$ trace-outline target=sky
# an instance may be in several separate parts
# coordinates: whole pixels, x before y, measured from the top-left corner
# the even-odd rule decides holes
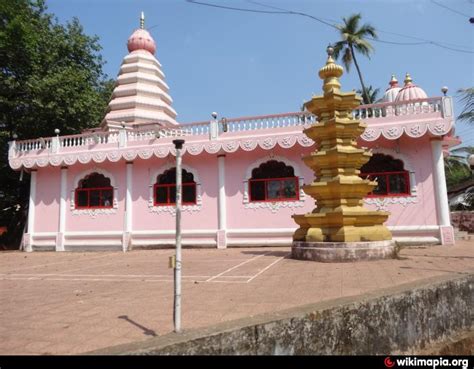
[[[95,35],[99,37],[105,64],[104,69],[110,78],[116,78],[123,58],[127,53],[126,43],[133,30],[139,26],[140,11],[145,11],[146,25],[157,45],[156,56],[162,64],[179,122],[185,123],[210,119],[210,112],[217,111],[220,117],[235,117],[299,111],[303,101],[309,100],[312,94],[320,94],[322,82],[316,74],[326,61],[326,46],[339,40],[338,30],[307,17],[290,14],[273,14],[244,12],[193,4],[182,0],[47,0],[48,11],[55,14],[62,24],[77,16],[87,35]],[[366,84],[385,90],[393,73],[402,85],[405,73],[409,72],[414,82],[424,89],[429,96],[441,96],[441,86],[449,87],[448,95],[457,96],[457,89],[474,86],[474,24],[469,23],[469,16],[474,16],[474,0],[241,0],[196,0],[222,6],[269,11],[276,11],[261,4],[309,14],[330,23],[341,24],[342,18],[361,12],[363,22],[372,24],[378,31],[380,42],[372,42],[375,50],[370,59],[358,55],[358,61]],[[361,88],[355,67],[341,78],[343,91]],[[474,146],[474,127],[461,123],[456,130],[466,144]],[[432,44],[409,44],[423,42],[419,39],[440,43],[445,47],[438,47]],[[455,99],[455,110],[458,115],[462,109],[460,102]],[[392,43],[410,43],[402,45]]]

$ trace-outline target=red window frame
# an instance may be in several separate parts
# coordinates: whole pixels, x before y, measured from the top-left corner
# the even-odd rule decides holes
[[[77,188],[75,191],[75,208],[82,209],[87,209],[108,208],[112,208],[113,206],[114,196],[113,187],[98,187],[96,188]],[[112,199],[111,204],[106,206],[102,204],[102,191],[111,191],[112,193]],[[99,205],[97,206],[90,206],[90,200],[91,196],[90,193],[94,191],[99,191]],[[81,192],[86,192],[88,193],[87,200],[88,205],[84,206],[80,206],[78,202],[78,194]]]
[[[250,179],[248,184],[249,188],[249,202],[268,202],[291,201],[300,201],[299,194],[299,177],[283,177],[281,178],[276,178],[254,179]],[[272,199],[268,199],[267,186],[265,182],[264,188],[264,192],[265,200],[252,200],[252,182],[261,182],[280,181],[280,193],[282,193],[284,181],[291,179],[295,181],[295,187],[296,197],[281,197]]]
[[[153,192],[153,196],[154,206],[167,206],[174,205],[177,203],[175,202],[170,202],[171,196],[170,197],[171,192],[171,188],[176,187],[176,184],[154,184]],[[165,203],[157,203],[156,189],[160,187],[163,188],[167,188],[167,202]],[[185,183],[182,183],[183,188],[186,186],[193,186],[194,188],[195,198],[193,202],[186,202],[182,201],[183,206],[184,205],[195,205],[196,203],[197,192],[196,187],[196,183],[194,182],[189,182]]]
[[[409,195],[411,194],[410,187],[411,189],[410,182],[409,171],[391,171],[389,172],[377,172],[361,173],[360,176],[365,179],[368,177],[372,177],[369,179],[373,180],[377,179],[383,176],[385,177],[386,190],[386,194],[378,194],[370,193],[365,197],[396,197]],[[405,178],[405,192],[397,193],[390,193],[390,182],[389,177],[392,175],[399,175],[402,174]]]

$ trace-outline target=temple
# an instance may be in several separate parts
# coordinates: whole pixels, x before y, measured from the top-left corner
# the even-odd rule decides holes
[[[128,54],[124,57],[106,115],[98,127],[76,135],[11,141],[8,155],[11,168],[31,173],[31,186],[28,219],[22,243],[24,251],[43,250],[59,251],[116,249],[125,251],[140,248],[173,246],[175,234],[175,152],[172,140],[178,137],[184,139],[182,176],[183,184],[182,243],[186,246],[223,248],[241,246],[289,246],[298,227],[292,216],[313,212],[316,201],[302,190],[314,181],[314,173],[301,159],[320,149],[303,131],[311,128],[317,119],[312,110],[226,119],[214,115],[209,121],[186,124],[179,123],[160,62],[156,58],[156,43],[144,26],[143,16],[139,27],[128,39]],[[448,96],[428,97],[407,73],[402,87],[393,75],[381,101],[371,105],[353,105],[344,119],[363,121],[365,129],[361,129],[356,142],[370,150],[372,156],[360,169],[359,176],[366,181],[352,180],[356,183],[376,183],[362,200],[369,213],[387,215],[381,220],[397,242],[409,244],[454,244],[454,235],[450,220],[443,159],[449,147],[459,142],[455,136],[452,98]]]

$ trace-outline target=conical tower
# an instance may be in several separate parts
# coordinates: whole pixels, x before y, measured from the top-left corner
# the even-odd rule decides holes
[[[161,69],[161,64],[155,57],[156,43],[144,26],[144,16],[142,11],[140,22],[140,28],[136,29],[129,38],[127,44],[129,54],[124,57],[117,79],[111,100],[108,105],[107,113],[101,125],[107,129],[116,129],[122,126],[129,127],[144,125],[152,125],[173,127],[177,125],[176,119],[177,113],[172,107],[172,99],[168,93],[169,88],[165,81],[165,76]]]
[[[370,158],[372,154],[368,150],[357,146],[357,139],[364,131],[366,124],[353,117],[352,110],[360,105],[361,99],[355,92],[341,92],[339,79],[343,73],[343,68],[335,63],[332,57],[333,49],[329,46],[327,63],[319,72],[319,76],[323,81],[323,96],[314,96],[304,107],[318,117],[318,122],[304,130],[305,134],[315,141],[317,150],[302,159],[314,171],[316,179],[310,184],[304,186],[304,191],[317,201],[317,207],[310,213],[292,216],[299,227],[293,237],[293,257],[327,261],[335,257],[337,261],[364,258],[378,258],[391,256],[393,250],[391,241],[391,233],[383,224],[389,216],[389,212],[373,211],[364,208],[363,198],[377,186],[376,182],[360,178],[360,169]],[[302,251],[311,247],[325,251]],[[297,257],[311,252],[314,257]]]

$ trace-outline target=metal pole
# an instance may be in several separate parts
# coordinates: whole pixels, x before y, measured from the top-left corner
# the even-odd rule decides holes
[[[176,251],[175,258],[174,281],[174,331],[178,334],[181,330],[181,215],[182,193],[182,187],[181,150],[184,143],[182,139],[173,140],[176,151]]]

